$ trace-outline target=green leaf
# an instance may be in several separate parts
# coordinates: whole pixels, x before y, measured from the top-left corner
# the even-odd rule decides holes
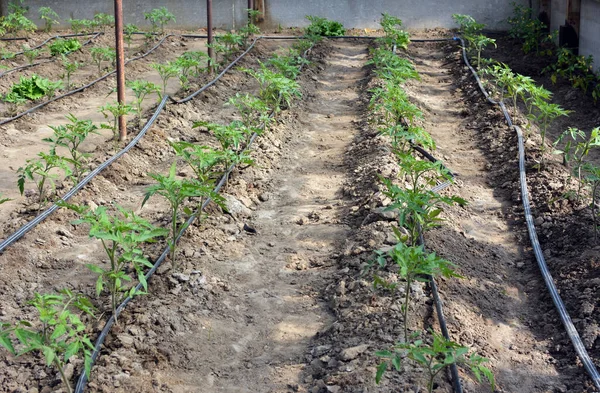
[[[383,376],[387,369],[387,362],[383,362],[378,365],[376,373],[376,379],[375,377],[376,383],[377,384],[379,384],[380,383]]]
[[[46,364],[47,366],[51,366],[53,362],[56,357],[56,354],[52,348],[47,346],[45,346],[42,348],[42,352],[46,360]]]

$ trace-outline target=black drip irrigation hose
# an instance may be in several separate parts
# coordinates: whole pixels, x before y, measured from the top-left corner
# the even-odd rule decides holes
[[[134,139],[123,149],[89,173],[84,179],[68,192],[56,203],[15,232],[0,244],[0,253],[27,233],[54,212],[59,209],[58,203],[67,201],[79,191],[97,175],[111,164],[122,156],[137,144],[150,128],[153,124],[162,110],[165,106],[168,98],[164,97],[153,115],[147,123]]]
[[[10,118],[5,119],[0,121],[0,125],[3,125],[18,119],[39,109],[49,104],[58,100],[72,95],[85,90],[90,87],[116,73],[116,69],[79,88],[75,89],[53,98],[53,99],[43,102],[33,107]],[[129,64],[131,62],[139,60],[147,56],[157,49],[167,38],[171,37],[171,35],[168,35],[163,38],[152,48],[148,51],[141,55],[128,60],[125,64]]]
[[[34,67],[39,65],[46,64],[56,61],[56,57],[51,59],[21,66],[16,67],[0,73],[0,77],[2,77],[8,74],[18,71]],[[104,33],[98,32],[100,33],[95,33],[94,36],[81,45],[83,46],[81,47],[89,45],[94,39],[103,34]],[[71,51],[66,53],[64,54],[67,55],[74,52],[75,51]],[[55,36],[58,37],[60,36]],[[54,38],[56,37],[51,37]]]
[[[536,260],[543,277],[544,281],[569,337],[580,359],[598,391],[600,391],[600,375],[595,365],[589,355],[577,331],[557,289],[544,257],[541,246],[538,239],[532,214],[527,186],[525,162],[525,153],[523,135],[520,127],[514,125],[510,116],[503,102],[494,101],[484,87],[477,73],[470,63],[467,56],[465,42],[461,37],[455,37],[454,41],[460,41],[462,49],[463,59],[466,64],[475,78],[480,89],[489,103],[500,107],[509,127],[515,130],[518,139],[519,161],[519,171],[522,200],[529,237],[533,247]]]
[[[133,298],[129,295],[119,306],[114,314],[109,318],[96,341],[91,358],[91,364],[90,369],[94,365],[100,353],[102,346],[112,327],[121,313]],[[183,225],[175,239],[176,244],[186,231],[193,223],[211,201],[212,200],[209,196],[203,203],[198,212],[188,218],[188,219]],[[144,275],[147,283],[170,253],[170,246],[166,246],[165,248],[150,270]],[[213,191],[216,195],[227,181],[231,173],[235,168],[236,164],[232,164],[225,172]],[[88,381],[88,377],[85,372],[81,372],[74,393],[83,393]],[[258,133],[254,132],[251,137],[246,147],[247,150],[252,146],[255,140],[258,136]],[[136,292],[143,289],[141,282],[134,288]],[[160,104],[165,104],[169,97],[165,96]],[[312,47],[304,52],[303,56],[307,56]],[[275,115],[275,110],[269,114],[269,119]],[[162,108],[156,110],[156,117]],[[263,123],[261,128],[265,128],[267,123]],[[302,64],[300,70],[301,72],[305,64]],[[216,78],[221,78],[221,74]]]
[[[78,37],[83,36],[96,35],[92,39],[96,38],[99,35],[104,34],[100,32],[93,32],[91,33],[82,33],[74,34],[58,35],[50,37],[41,43],[29,49],[29,50],[33,50],[38,49],[42,47],[52,40],[57,39],[63,38]],[[21,55],[25,53],[25,51],[20,51],[22,52],[17,52],[13,55],[17,56]],[[22,39],[27,40],[27,37]]]

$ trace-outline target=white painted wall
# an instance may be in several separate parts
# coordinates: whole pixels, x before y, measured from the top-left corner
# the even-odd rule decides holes
[[[600,1],[592,0],[582,0],[580,34],[580,48],[579,53],[586,56],[591,55],[594,57],[594,64],[597,71],[600,71]]]

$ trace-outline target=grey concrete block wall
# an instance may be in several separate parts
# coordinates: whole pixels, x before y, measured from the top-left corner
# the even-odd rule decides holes
[[[492,30],[500,30],[508,28],[504,21],[512,12],[511,0],[374,0],[370,1],[360,0],[265,0],[266,6],[265,27],[290,26],[304,26],[308,24],[304,17],[308,15],[324,16],[342,22],[346,27],[357,28],[377,28],[381,12],[388,12],[403,19],[407,28],[455,27],[451,18],[452,13],[469,14]],[[171,26],[186,28],[204,27],[206,23],[206,0],[124,0],[124,15],[126,23],[134,23],[141,26],[146,25],[143,13],[165,5],[177,18],[177,23]],[[38,23],[37,10],[42,6],[52,7],[65,21],[71,18],[91,18],[96,12],[113,13],[113,0],[25,0],[31,11],[29,16]],[[247,0],[213,0],[214,26],[230,28],[244,23]],[[0,0],[4,12],[9,0]],[[517,0],[520,4],[528,4],[528,0]],[[62,26],[69,26],[66,21]]]
[[[582,0],[581,8],[580,35],[580,54],[587,56],[592,55],[594,59],[594,64],[597,71],[600,71],[600,2],[593,0]]]
[[[511,0],[457,0],[453,1],[425,0],[374,0],[370,1],[358,0],[307,0],[303,1],[291,0],[271,0],[267,6],[266,21],[272,27],[280,24],[286,26],[305,26],[309,23],[303,17],[308,14],[322,16],[340,21],[348,28],[379,28],[378,22],[383,12],[387,12],[401,18],[407,28],[420,29],[418,28],[456,27],[452,20],[452,14],[456,13],[472,15],[478,22],[486,24],[487,29],[496,30],[504,30],[508,28],[505,21],[512,13]],[[517,3],[528,4],[527,0],[517,0]]]

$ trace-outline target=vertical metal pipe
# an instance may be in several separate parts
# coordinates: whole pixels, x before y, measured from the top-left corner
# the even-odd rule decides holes
[[[208,43],[210,46],[213,42],[213,36],[212,9],[212,0],[206,0],[207,2],[207,27]],[[209,58],[213,61],[215,61],[214,56],[214,52],[213,48],[209,46],[208,48],[208,52]]]
[[[125,105],[125,69],[123,35],[123,21],[122,0],[114,0],[115,30],[116,48],[117,62],[116,60],[117,87],[118,105]],[[121,141],[125,140],[127,136],[126,117],[122,115],[118,118],[119,128],[119,138]]]
[[[248,10],[254,10],[254,1],[252,0],[248,0]],[[252,17],[250,12],[248,15],[248,23],[254,23],[254,21]]]

